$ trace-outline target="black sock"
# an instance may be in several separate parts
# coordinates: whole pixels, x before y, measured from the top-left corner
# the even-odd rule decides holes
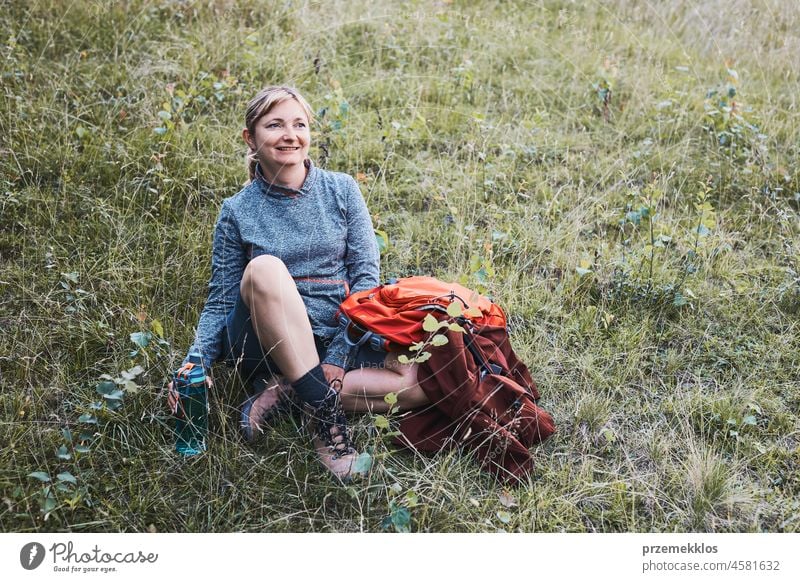
[[[329,387],[322,369],[319,364],[295,382],[292,385],[301,400],[316,408],[321,404],[328,392]]]

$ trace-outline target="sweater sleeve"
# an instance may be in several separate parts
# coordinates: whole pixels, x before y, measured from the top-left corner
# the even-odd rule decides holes
[[[208,371],[221,353],[222,331],[226,323],[227,316],[234,308],[239,295],[239,287],[247,261],[238,226],[226,200],[222,206],[215,228],[212,255],[212,272],[206,302],[200,317],[193,345],[189,351],[199,351],[203,357],[203,364]]]
[[[371,289],[379,285],[380,257],[372,222],[366,203],[355,180],[348,175],[347,180],[347,233],[345,262],[351,293]],[[324,363],[332,364],[346,369],[351,350],[345,340],[346,328],[339,326],[326,353]]]

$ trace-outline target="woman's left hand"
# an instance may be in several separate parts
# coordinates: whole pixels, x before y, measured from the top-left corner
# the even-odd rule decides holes
[[[341,391],[341,386],[346,371],[341,367],[330,364],[321,364],[321,366],[328,384],[333,386],[337,392]],[[338,380],[338,382],[334,381]]]

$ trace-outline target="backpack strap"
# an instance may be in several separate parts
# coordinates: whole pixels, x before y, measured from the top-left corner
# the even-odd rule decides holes
[[[481,379],[488,374],[498,374],[502,373],[502,367],[495,363],[489,362],[485,359],[480,351],[474,344],[472,331],[470,325],[465,325],[466,321],[458,321],[466,331],[465,345],[472,355],[474,360],[479,367]],[[460,320],[463,318],[457,318]]]
[[[368,343],[372,349],[379,352],[384,351],[388,351],[386,347],[387,343],[383,337],[371,331],[365,330],[358,326],[342,313],[339,318],[340,325],[345,327],[347,331],[344,335],[344,340],[350,349],[351,353],[359,348],[363,345]],[[349,328],[356,328],[364,334],[354,343],[350,338]]]

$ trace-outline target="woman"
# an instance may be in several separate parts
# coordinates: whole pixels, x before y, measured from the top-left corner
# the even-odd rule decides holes
[[[323,464],[339,479],[347,479],[357,456],[343,410],[386,412],[385,394],[397,393],[400,408],[408,409],[427,404],[427,398],[416,382],[417,365],[400,365],[396,354],[381,354],[366,347],[350,355],[344,329],[334,320],[339,304],[349,293],[372,288],[379,284],[379,254],[366,204],[355,181],[348,175],[316,168],[308,157],[312,111],[305,99],[292,87],[263,88],[248,104],[242,136],[248,147],[249,183],[236,195],[223,201],[215,229],[209,294],[198,325],[193,349],[202,353],[206,371],[220,356],[236,366],[246,379],[256,379],[257,391],[242,406],[242,430],[246,439],[252,442],[283,401],[300,400],[312,420],[313,444]],[[174,411],[176,399],[170,384],[170,404]]]

